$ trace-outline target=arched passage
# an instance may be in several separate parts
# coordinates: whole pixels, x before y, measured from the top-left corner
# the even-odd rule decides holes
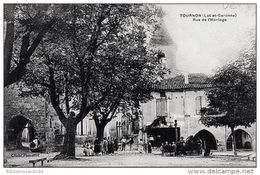
[[[217,150],[217,143],[215,138],[213,134],[210,132],[204,129],[200,131],[194,136],[201,139],[202,141],[202,146],[204,150],[206,146],[206,144],[208,148],[215,150]]]
[[[252,139],[250,135],[245,131],[241,129],[237,129],[236,131],[235,129],[235,137],[236,145],[236,149],[247,149],[251,150],[252,148]],[[227,140],[227,150],[232,150],[232,134],[230,134]]]
[[[29,146],[29,144],[28,143],[32,141],[35,137],[35,130],[30,120],[22,116],[17,116],[13,118],[12,118],[8,124],[7,132],[8,139],[8,143],[9,147],[16,148],[21,148]]]

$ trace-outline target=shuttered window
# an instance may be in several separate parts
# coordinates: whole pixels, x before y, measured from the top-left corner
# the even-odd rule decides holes
[[[165,99],[157,99],[156,102],[156,115],[159,116],[167,116],[167,100]]]
[[[202,96],[198,96],[198,98],[197,96],[195,100],[196,102],[196,114],[201,114],[200,110],[202,109],[200,108],[206,107],[206,98]]]

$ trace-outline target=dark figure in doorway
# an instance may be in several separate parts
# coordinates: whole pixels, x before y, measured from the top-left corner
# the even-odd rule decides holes
[[[202,154],[202,140],[200,138],[196,138],[196,143],[197,147],[196,145],[198,155]]]
[[[208,142],[204,142],[207,143],[205,145],[205,149],[204,156],[207,157],[210,155],[210,146]]]

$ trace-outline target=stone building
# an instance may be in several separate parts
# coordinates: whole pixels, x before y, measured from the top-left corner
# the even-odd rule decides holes
[[[16,85],[12,85],[9,87],[4,89],[4,141],[7,150],[14,149],[28,149],[29,143],[32,140],[37,137],[44,146],[47,151],[55,149],[55,135],[61,134],[65,131],[59,121],[55,112],[51,106],[44,98],[38,97],[21,97],[18,89]]]
[[[214,148],[221,150],[227,150],[231,149],[232,145],[231,133],[230,128],[224,127],[206,127],[199,121],[200,115],[200,109],[207,106],[208,103],[206,93],[211,87],[211,84],[207,81],[208,79],[207,75],[203,74],[189,74],[186,72],[178,70],[176,63],[177,44],[173,42],[169,33],[162,20],[162,27],[156,32],[151,40],[152,43],[163,51],[164,60],[165,66],[171,70],[171,74],[157,86],[152,94],[154,98],[149,102],[141,105],[142,117],[141,125],[145,128],[145,126],[149,125],[157,118],[162,116],[166,118],[167,123],[169,126],[173,124],[176,119],[180,130],[180,134],[185,138],[194,135],[209,138]],[[256,124],[253,124],[252,127],[247,128],[243,127],[237,127],[235,132],[237,147],[240,149],[255,149],[256,143]]]
[[[164,80],[159,84],[161,85],[156,86],[154,92],[152,93],[154,98],[149,102],[141,105],[143,116],[143,125],[144,127],[149,125],[157,118],[162,116],[166,118],[167,124],[169,127],[176,119],[180,130],[180,135],[187,139],[190,136],[197,136],[201,137],[203,141],[208,141],[211,143],[212,147],[220,151],[233,149],[232,148],[231,132],[230,128],[224,127],[206,127],[199,121],[200,117],[200,108],[208,106],[208,101],[206,96],[206,92],[211,88],[212,88],[207,76],[203,74],[190,74],[186,75],[179,75],[175,77]],[[244,128],[246,127],[237,127],[235,131],[236,141],[238,149],[245,149],[250,150],[255,149],[256,144],[255,140],[256,136],[256,124],[253,124],[252,127]]]

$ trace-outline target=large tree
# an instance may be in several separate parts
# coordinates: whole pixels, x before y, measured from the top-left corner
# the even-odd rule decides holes
[[[81,121],[92,111],[103,102],[110,97],[109,95],[113,93],[114,84],[121,80],[127,76],[121,77],[116,69],[123,64],[107,64],[116,61],[122,62],[129,61],[134,65],[131,60],[139,59],[141,55],[146,55],[143,47],[139,48],[139,37],[145,38],[154,28],[160,15],[160,11],[155,5],[132,5],[126,4],[122,5],[110,4],[75,4],[71,5],[61,5],[65,11],[56,23],[51,32],[47,34],[36,53],[27,67],[27,73],[23,79],[23,85],[27,86],[26,91],[23,91],[23,95],[48,96],[50,101],[66,131],[63,149],[58,157],[75,157],[75,134],[77,124]],[[148,56],[144,59],[154,59],[155,57]],[[135,49],[125,49],[131,47]],[[149,74],[148,69],[145,73]],[[131,72],[128,76],[132,77]],[[72,110],[78,110],[74,113]],[[120,41],[123,40],[124,44]]]
[[[146,45],[146,36],[143,29],[139,29],[139,32],[134,32],[130,35],[135,39],[131,41],[119,37],[117,43],[121,46],[116,48],[112,46],[113,48],[108,47],[109,50],[113,50],[113,52],[105,52],[108,58],[99,64],[102,64],[101,68],[104,73],[105,77],[99,77],[99,80],[103,78],[102,83],[112,85],[110,93],[95,109],[93,113],[93,119],[94,119],[97,131],[97,136],[99,140],[103,140],[104,129],[107,124],[115,117],[117,116],[118,112],[122,113],[127,112],[131,112],[134,118],[138,121],[138,115],[134,114],[133,111],[138,111],[140,102],[145,102],[151,99],[152,86],[158,79],[163,77],[168,71],[162,66],[160,58],[158,58],[158,52],[149,49]]]
[[[240,126],[250,127],[252,123],[256,122],[256,57],[255,48],[253,48],[246,50],[242,52],[237,60],[230,63],[225,66],[218,71],[212,78],[212,83],[214,88],[207,93],[207,96],[209,100],[209,104],[208,108],[202,109],[202,116],[200,120],[207,126],[228,126],[231,130],[232,140],[232,144],[234,155],[237,155],[235,137],[235,127]]]

